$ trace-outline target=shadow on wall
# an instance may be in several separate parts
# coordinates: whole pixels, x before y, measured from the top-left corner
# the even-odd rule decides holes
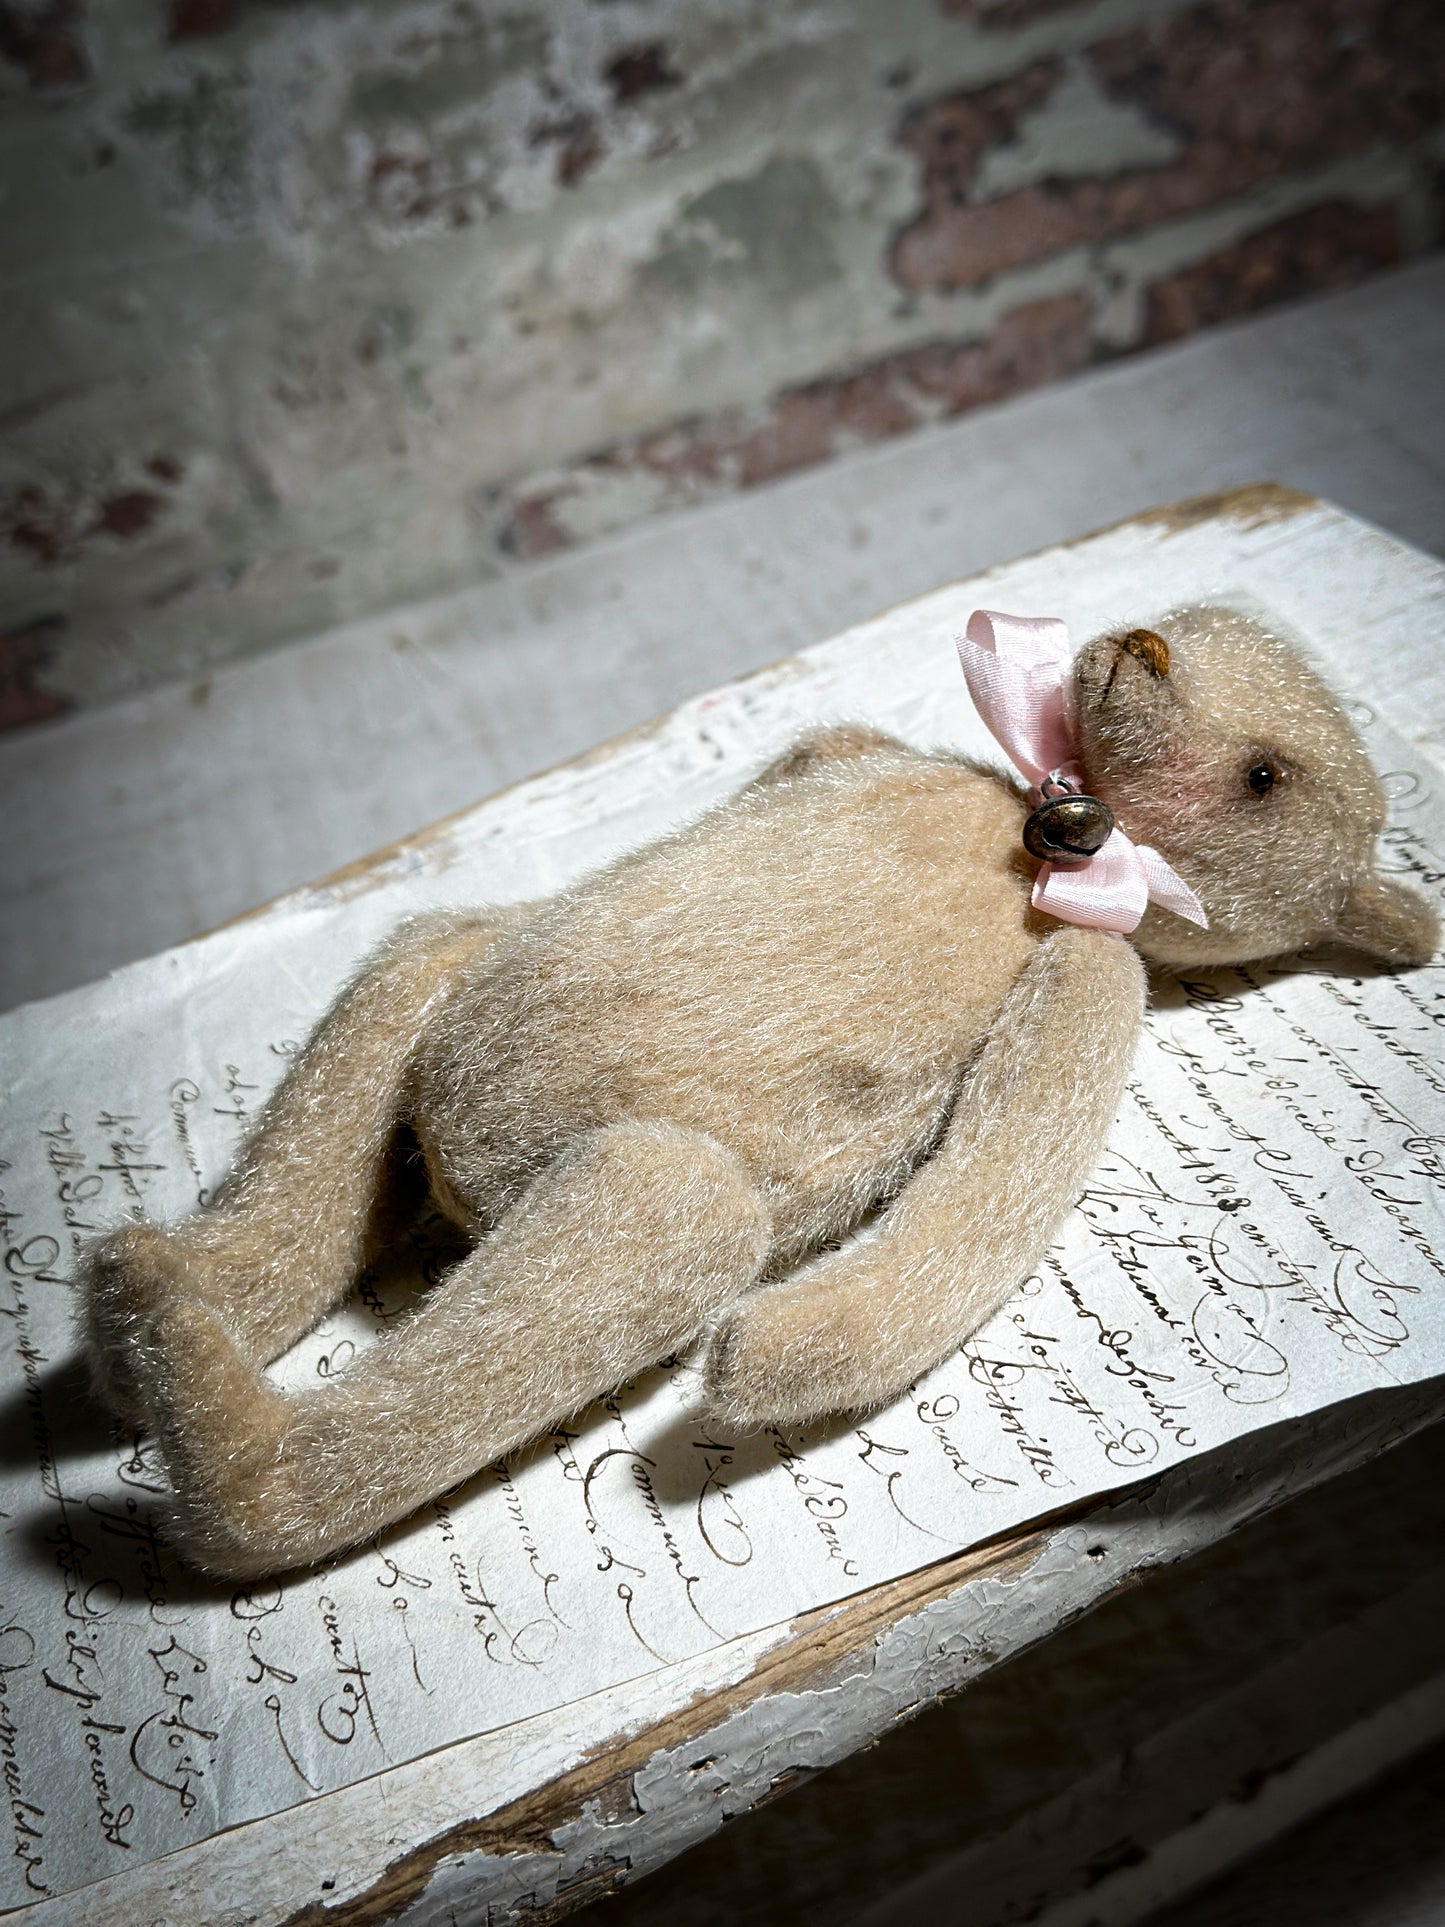
[[[69,0],[0,0],[0,83],[7,178],[24,184],[5,211],[9,351],[0,378],[0,727],[21,726],[416,596],[442,592],[692,502],[716,497],[1073,373],[1092,362],[1380,271],[1437,239],[1438,141],[1445,114],[1445,17],[1432,0],[1118,0],[1103,32],[1096,0],[639,0],[624,10],[575,0],[152,0],[122,9]]]

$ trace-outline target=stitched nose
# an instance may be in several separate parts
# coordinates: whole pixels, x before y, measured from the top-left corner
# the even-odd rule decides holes
[[[1156,677],[1168,676],[1170,667],[1170,652],[1167,642],[1157,633],[1144,629],[1136,629],[1128,632],[1119,639],[1119,650],[1136,658]]]

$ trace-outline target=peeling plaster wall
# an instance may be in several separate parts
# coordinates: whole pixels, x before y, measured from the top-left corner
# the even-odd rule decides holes
[[[33,722],[377,609],[521,566],[528,559],[1069,374],[1094,360],[1376,272],[1437,239],[1437,182],[1445,149],[1445,15],[1425,0],[597,0],[0,0],[0,179],[6,351],[0,363],[0,725]]]

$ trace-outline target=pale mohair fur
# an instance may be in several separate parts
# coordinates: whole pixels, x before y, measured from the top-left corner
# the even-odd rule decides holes
[[[1422,899],[1374,870],[1383,791],[1343,710],[1299,656],[1250,619],[1201,609],[1160,620],[1168,667],[1106,634],[1080,652],[1070,688],[1088,782],[1136,841],[1154,843],[1206,903],[1209,932],[1151,906],[1132,941],[1056,922],[1030,909],[1022,789],[956,756],[921,754],[865,727],[834,728],[803,741],[735,797],[680,832],[534,907],[437,916],[403,927],[332,1008],[267,1109],[214,1208],[170,1231],[134,1223],[100,1242],[88,1263],[86,1325],[97,1386],[118,1413],[155,1431],[175,1493],[172,1536],[187,1558],[214,1572],[245,1577],[313,1561],[373,1534],[669,1353],[700,1342],[711,1422],[737,1430],[871,1407],[896,1395],[974,1331],[1030,1272],[1097,1161],[1128,1074],[1146,1004],[1145,960],[1181,967],[1255,959],[1333,937],[1394,965],[1433,955],[1437,921]],[[263,1371],[350,1290],[367,1256],[384,1173],[403,1126],[419,1148],[433,1199],[473,1243],[426,1299],[334,1381],[284,1396]],[[1247,780],[1264,762],[1279,774],[1264,797]]]

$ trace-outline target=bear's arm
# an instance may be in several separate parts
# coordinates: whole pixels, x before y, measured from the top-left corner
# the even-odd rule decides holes
[[[733,1426],[806,1421],[830,1412],[867,1409],[895,1396],[980,1327],[1037,1266],[1058,1223],[1088,1182],[1116,1114],[1141,1028],[1146,992],[1144,967],[1130,944],[1110,934],[1065,925],[1043,941],[1011,991],[963,1090],[942,1144],[884,1214],[875,1236],[846,1247],[798,1275],[749,1295],[721,1322],[708,1347],[705,1369],[710,1410]]]

